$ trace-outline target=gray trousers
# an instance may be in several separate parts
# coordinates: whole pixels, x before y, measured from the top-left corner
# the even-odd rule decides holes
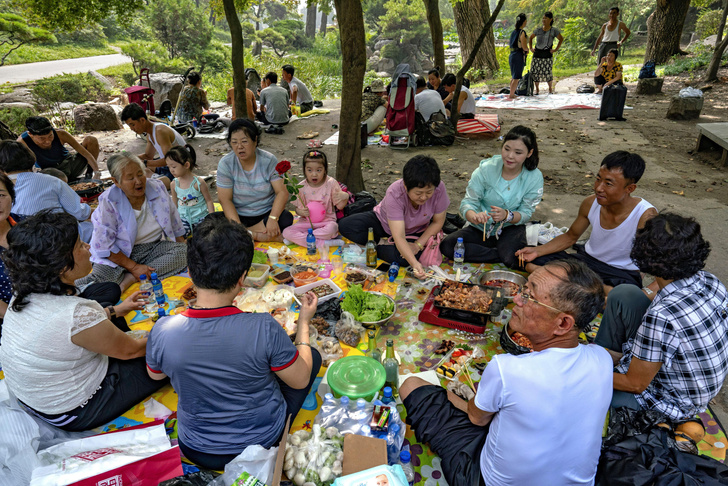
[[[618,42],[602,42],[599,47],[597,57],[597,66],[601,65],[601,59],[607,55],[611,49],[616,49]]]

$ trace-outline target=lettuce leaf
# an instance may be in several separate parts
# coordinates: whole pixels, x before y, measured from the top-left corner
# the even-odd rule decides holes
[[[365,292],[360,285],[352,285],[349,289],[341,305],[342,311],[346,311],[352,314],[356,320],[363,322],[373,322],[378,321],[390,316],[394,309],[393,303],[387,298],[381,295]]]

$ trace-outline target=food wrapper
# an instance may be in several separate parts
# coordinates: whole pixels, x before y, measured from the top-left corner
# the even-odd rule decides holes
[[[355,347],[359,344],[362,334],[365,330],[363,326],[356,322],[352,315],[347,312],[343,312],[340,320],[336,323],[334,332],[336,337],[342,342],[348,346]]]

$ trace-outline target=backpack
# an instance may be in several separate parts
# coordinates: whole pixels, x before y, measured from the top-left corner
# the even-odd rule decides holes
[[[416,120],[415,129],[417,146],[422,146],[439,145],[448,146],[453,144],[455,139],[455,132],[452,125],[442,112],[438,111],[433,113],[428,121],[425,121],[419,110],[416,114]]]
[[[654,60],[649,60],[645,62],[640,71],[638,78],[640,79],[651,78],[657,78],[656,71],[656,65]]]
[[[533,96],[534,88],[534,82],[528,71],[519,81],[515,94],[519,96]]]

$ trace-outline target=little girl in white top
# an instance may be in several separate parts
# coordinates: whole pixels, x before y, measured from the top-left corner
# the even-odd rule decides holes
[[[318,150],[312,150],[305,153],[303,159],[303,166],[305,179],[299,191],[299,196],[293,203],[296,207],[296,213],[299,217],[298,222],[284,229],[282,234],[285,239],[305,247],[308,231],[313,225],[313,232],[317,242],[332,239],[339,234],[336,213],[337,209],[342,209],[348,204],[349,194],[343,191],[337,181],[328,175],[328,162],[325,153]],[[325,211],[323,218],[320,222],[310,223],[311,212],[310,205],[314,210],[323,207]]]
[[[207,185],[204,180],[194,175],[192,171],[196,164],[196,155],[194,149],[189,145],[172,147],[165,155],[165,159],[167,166],[174,177],[170,189],[172,199],[176,202],[183,224],[186,230],[186,237],[190,236],[194,228],[198,224],[210,213],[214,212],[214,205]]]

